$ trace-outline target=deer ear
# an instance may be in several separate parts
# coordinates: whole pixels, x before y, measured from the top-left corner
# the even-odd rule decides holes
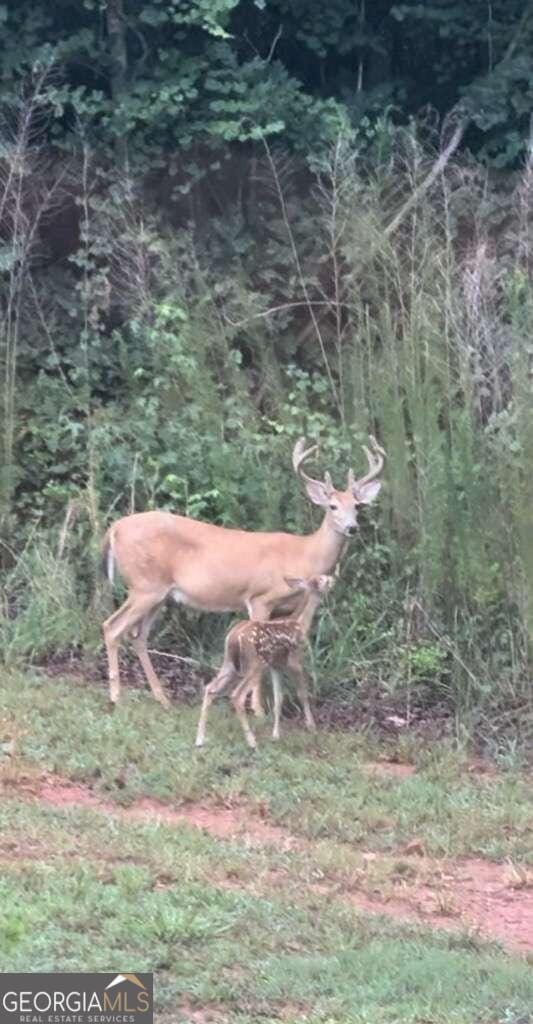
[[[362,487],[354,489],[354,496],[359,504],[367,505],[373,502],[377,498],[383,482],[375,480],[361,486]]]
[[[284,577],[285,581],[292,591],[293,590],[298,591],[303,589],[307,589],[307,584],[305,579],[301,578]]]
[[[305,482],[306,492],[311,501],[316,505],[325,507],[329,504],[331,491],[327,484],[316,480],[309,480]]]

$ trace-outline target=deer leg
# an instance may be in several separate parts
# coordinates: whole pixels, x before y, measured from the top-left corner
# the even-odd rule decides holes
[[[120,679],[118,663],[118,650],[121,637],[131,629],[153,610],[155,606],[160,604],[162,599],[159,593],[155,598],[153,594],[140,596],[130,594],[124,604],[109,617],[103,624],[103,631],[108,660],[108,674],[110,690],[110,700],[112,704],[117,704],[120,696]]]
[[[273,740],[278,740],[280,737],[280,721],[283,695],[282,690],[280,673],[276,670],[272,669],[271,674],[273,689],[273,699],[274,721],[272,736]]]
[[[259,689],[260,693],[260,687],[262,672],[258,672],[256,668],[247,673],[235,689],[231,695],[231,699],[234,709],[241,724],[247,743],[252,749],[256,749],[257,744],[254,733],[251,729],[246,712],[246,700],[249,692]]]
[[[127,617],[132,605],[132,598],[128,597],[121,607],[114,612],[102,625],[108,661],[108,677],[110,692],[110,703],[117,704],[120,697],[120,678],[118,662],[118,642],[122,632],[121,625],[122,620]]]
[[[221,691],[234,680],[237,674],[234,665],[230,663],[224,662],[220,670],[211,682],[205,687],[201,711],[197,729],[196,742],[197,747],[203,746],[205,742],[205,735],[207,716],[210,705]]]
[[[308,730],[315,730],[316,726],[309,702],[308,687],[308,678],[302,667],[299,655],[293,655],[289,657],[288,668],[296,679],[297,693],[303,708],[305,724]]]
[[[170,708],[171,704],[153,667],[147,648],[147,639],[152,626],[160,607],[160,603],[157,606],[144,616],[140,623],[131,631],[130,636],[131,642],[143,669],[147,680],[155,699],[166,708]]]

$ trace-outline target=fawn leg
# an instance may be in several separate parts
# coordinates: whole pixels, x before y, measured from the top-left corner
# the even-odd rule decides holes
[[[260,687],[262,671],[254,668],[245,675],[243,679],[234,690],[231,696],[231,700],[235,711],[240,722],[247,742],[252,749],[256,749],[257,744],[254,733],[251,729],[246,712],[246,700],[249,692],[254,692],[256,688]]]
[[[208,710],[215,698],[236,676],[234,665],[224,662],[220,670],[210,683],[205,687],[201,711],[197,729],[196,742],[195,746],[200,747],[204,745]]]
[[[296,679],[297,693],[303,708],[306,728],[310,730],[315,730],[316,726],[309,702],[308,687],[308,678],[302,667],[300,656],[294,653],[289,657],[288,664],[288,668]]]
[[[272,669],[271,674],[273,689],[273,699],[274,721],[272,736],[273,739],[278,740],[280,737],[280,720],[283,697],[280,673],[276,670]]]

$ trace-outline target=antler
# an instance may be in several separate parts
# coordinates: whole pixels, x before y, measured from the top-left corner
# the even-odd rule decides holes
[[[302,469],[302,465],[312,454],[318,450],[318,445],[313,445],[305,451],[306,437],[301,437],[295,444],[292,455],[292,461],[294,470],[305,482],[310,480],[313,478],[308,477]]]
[[[368,474],[356,480],[352,468],[348,473],[348,486],[354,493],[376,478],[380,473],[383,467],[386,454],[383,448],[377,442],[373,435],[369,435],[370,444],[372,450],[363,445],[363,449],[366,455],[369,467]]]
[[[306,449],[306,441],[305,437],[301,437],[296,443],[293,450],[292,459],[294,470],[304,483],[319,485],[323,482],[314,479],[307,475],[302,468],[304,462],[310,458],[314,453],[318,451],[318,447],[317,443]],[[324,483],[328,489],[333,489],[330,473],[326,472],[324,478]]]

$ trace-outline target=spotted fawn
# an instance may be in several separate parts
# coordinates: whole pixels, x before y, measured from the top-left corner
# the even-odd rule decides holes
[[[233,683],[238,682],[231,695],[231,701],[242,726],[248,745],[255,749],[256,741],[246,713],[247,694],[258,692],[265,669],[270,668],[272,677],[274,717],[273,738],[278,740],[282,700],[280,671],[287,671],[296,678],[298,696],[302,704],[306,727],[314,730],[315,725],[309,702],[307,677],[302,665],[307,637],[315,611],[323,596],[329,592],[334,584],[334,576],[320,575],[306,579],[285,577],[289,590],[287,597],[302,591],[305,595],[295,612],[287,618],[264,621],[241,621],[232,626],[226,635],[224,661],[216,676],[206,687],[197,731],[196,746],[203,746],[208,709],[216,696]]]

